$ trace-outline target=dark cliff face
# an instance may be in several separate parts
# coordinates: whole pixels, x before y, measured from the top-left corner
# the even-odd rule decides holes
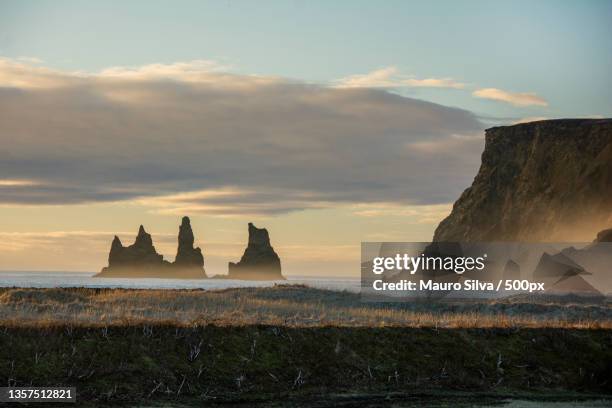
[[[612,229],[605,229],[607,230],[600,231],[597,236],[594,242],[605,242],[612,243]]]
[[[280,259],[271,245],[268,231],[264,228],[258,228],[249,222],[248,227],[249,235],[248,244],[243,255],[238,263],[229,262],[229,278],[240,279],[265,279],[269,280],[284,279],[281,272],[281,268]]]
[[[570,119],[542,121],[488,129],[481,167],[472,184],[456,202],[450,215],[435,230],[434,241],[548,241],[591,240],[595,233],[612,224],[612,119]]]

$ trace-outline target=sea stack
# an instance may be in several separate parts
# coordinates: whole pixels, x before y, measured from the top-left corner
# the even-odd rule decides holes
[[[603,297],[602,293],[583,278],[584,275],[591,275],[592,273],[586,270],[566,255],[561,252],[554,255],[550,255],[544,252],[534,272],[533,277],[534,281],[544,283],[548,294],[571,294],[583,296],[590,296]]]
[[[151,235],[147,233],[141,224],[134,243],[128,247],[124,247],[117,236],[114,237],[109,255],[109,267],[104,269],[130,267],[154,268],[160,266],[164,263],[163,259],[163,255],[157,253],[152,241]]]
[[[596,239],[591,243],[581,248],[572,246],[564,249],[560,252],[592,274],[588,279],[591,284],[603,293],[612,293],[612,275],[610,272],[610,265],[612,265],[612,228],[600,231],[597,235]]]
[[[188,216],[183,218],[179,228],[177,258],[173,264],[163,259],[163,255],[157,253],[151,235],[145,231],[144,226],[140,226],[136,239],[132,245],[125,247],[117,235],[113,239],[108,259],[109,265],[94,277],[141,278],[197,279],[207,278],[203,267],[204,261],[201,248],[193,248],[194,238]]]
[[[179,227],[178,244],[177,254],[173,265],[178,268],[200,269],[204,274],[204,259],[200,247],[194,248],[194,237],[189,218],[186,216],[182,218],[182,222]]]
[[[276,280],[285,279],[281,272],[281,266],[280,259],[271,245],[268,231],[264,228],[257,228],[252,223],[248,223],[248,229],[249,235],[247,247],[243,255],[238,263],[229,262],[229,273],[228,278],[233,279],[258,280]]]

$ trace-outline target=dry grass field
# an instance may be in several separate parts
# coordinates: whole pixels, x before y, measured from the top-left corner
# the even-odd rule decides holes
[[[202,405],[279,407],[368,406],[483,406],[487,405],[534,406],[605,406],[609,405],[612,352],[612,310],[606,299],[522,297],[500,301],[461,302],[364,303],[356,293],[321,290],[297,285],[280,285],[275,287],[213,290],[42,289],[20,288],[0,288],[0,383],[16,386],[40,385],[77,387],[80,406],[144,406],[193,407]]]
[[[517,299],[513,301],[492,301],[453,303],[426,303],[422,302],[402,303],[362,303],[358,294],[315,289],[297,285],[280,285],[271,288],[246,288],[209,291],[201,290],[138,290],[116,289],[28,289],[8,288],[0,289],[0,320],[4,326],[38,326],[64,324],[92,326],[97,325],[170,324],[182,326],[215,324],[221,326],[258,324],[297,327],[335,326],[342,327],[386,327],[493,328],[510,328],[519,327],[612,329],[612,304],[606,301],[588,302],[571,299]]]

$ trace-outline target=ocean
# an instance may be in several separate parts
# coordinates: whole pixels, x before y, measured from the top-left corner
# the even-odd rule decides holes
[[[16,271],[0,271],[0,287],[39,288],[74,287],[101,288],[157,289],[217,289],[251,287],[269,287],[275,284],[302,284],[315,288],[334,290],[346,290],[359,293],[360,287],[360,279],[348,277],[322,277],[290,276],[284,281],[255,281],[220,279],[208,279],[194,280],[172,279],[142,278],[137,279],[125,278],[94,278],[95,272],[51,272],[38,271],[34,272]]]

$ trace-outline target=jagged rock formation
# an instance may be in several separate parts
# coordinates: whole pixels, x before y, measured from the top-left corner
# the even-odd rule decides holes
[[[434,241],[580,241],[592,236],[604,226],[612,224],[612,119],[565,119],[541,121],[488,129],[480,169],[472,184],[456,202],[450,215],[440,223],[434,234]]]
[[[541,258],[539,263],[534,272],[533,279],[537,282],[543,282],[545,285],[545,291],[549,294],[573,294],[583,296],[592,296],[601,297],[602,293],[594,287],[583,278],[584,275],[591,275],[591,273],[562,253],[551,255],[544,253]]]
[[[602,231],[597,234],[597,238],[590,244],[582,248],[569,247],[562,250],[561,253],[565,256],[583,267],[593,275],[590,278],[591,283],[599,290],[604,293],[612,293],[612,275],[611,271],[612,263],[612,229],[608,229]]]
[[[109,268],[115,268],[139,266],[144,267],[155,267],[163,265],[163,255],[158,254],[153,244],[151,235],[147,233],[141,224],[134,243],[128,247],[124,247],[117,236],[114,237],[109,255]]]
[[[266,280],[273,280],[284,279],[281,272],[281,268],[280,259],[271,245],[268,231],[264,228],[258,228],[249,222],[248,227],[249,236],[248,241],[248,245],[243,255],[238,263],[229,262],[229,272],[228,278],[233,279]]]
[[[581,275],[590,274],[580,265],[576,263],[568,257],[561,253],[551,255],[545,252],[542,256],[534,272],[533,276],[535,280],[553,278],[559,278],[567,274],[572,275]]]
[[[199,247],[195,248],[193,247],[194,241],[194,237],[189,218],[185,216],[182,218],[182,222],[179,228],[178,243],[177,254],[175,260],[174,265],[184,267],[193,267],[202,269],[204,264],[204,260],[201,249]]]
[[[141,278],[168,278],[197,279],[206,277],[203,266],[203,258],[200,248],[193,248],[194,239],[189,218],[185,216],[179,229],[178,248],[177,257],[174,264],[164,260],[163,255],[158,254],[153,244],[152,238],[141,225],[134,243],[124,248],[119,238],[115,236],[112,242],[108,260],[109,265],[94,277],[118,277]]]

